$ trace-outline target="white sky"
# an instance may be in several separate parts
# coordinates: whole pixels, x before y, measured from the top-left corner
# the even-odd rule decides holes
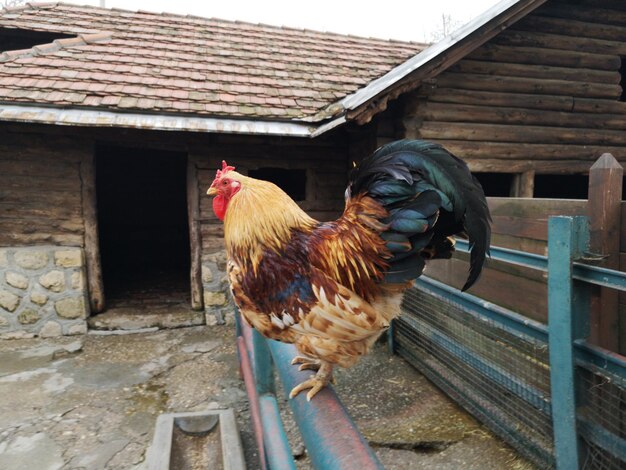
[[[477,16],[500,0],[387,0],[372,2],[365,0],[310,0],[306,2],[295,0],[207,0],[203,1],[183,0],[105,0],[107,7],[196,15],[200,16],[309,29],[361,36],[421,42],[429,38],[431,32],[442,27],[442,14],[449,14],[456,21],[462,24]],[[99,5],[101,0],[63,0],[70,3]]]

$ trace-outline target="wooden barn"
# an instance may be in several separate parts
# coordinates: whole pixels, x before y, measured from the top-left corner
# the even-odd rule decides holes
[[[453,35],[431,46],[167,14],[111,10],[58,3],[32,4],[0,11],[0,334],[4,337],[84,333],[87,318],[94,327],[115,327],[115,312],[144,310],[148,325],[200,324],[220,319],[230,310],[223,278],[224,259],[221,228],[204,194],[223,158],[245,173],[277,182],[314,217],[327,220],[341,212],[343,190],[351,164],[387,141],[407,137],[438,141],[466,160],[493,196],[586,197],[586,176],[593,161],[604,151],[626,161],[625,112],[621,83],[626,53],[626,6],[615,0],[542,1],[504,0]]]

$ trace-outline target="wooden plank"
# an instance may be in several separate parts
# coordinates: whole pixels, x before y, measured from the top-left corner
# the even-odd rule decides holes
[[[75,221],[82,222],[82,210],[80,206],[70,205],[56,205],[48,206],[41,204],[21,204],[13,202],[0,202],[0,218],[4,219],[35,218],[39,217],[53,219]]]
[[[58,178],[77,177],[79,170],[78,164],[66,164],[60,163],[52,165],[41,156],[38,161],[27,161],[13,160],[3,156],[0,160],[0,174],[4,177],[10,176],[41,177],[49,177]]]
[[[422,138],[433,139],[509,142],[559,144],[626,145],[626,134],[622,131],[557,127],[523,126],[488,124],[457,123],[453,126],[446,122],[427,121],[423,123],[419,131]]]
[[[105,301],[100,252],[99,236],[98,231],[96,186],[95,154],[92,152],[83,154],[83,159],[80,166],[80,172],[82,184],[82,205],[84,221],[84,234],[85,238],[84,242],[86,263],[87,281],[91,311],[92,314],[102,312],[105,308]]]
[[[535,218],[539,216],[544,217],[555,215],[586,215],[587,201],[583,200],[549,199],[521,199],[498,197],[488,197],[487,199],[491,214],[494,215]]]
[[[437,79],[438,86],[445,88],[450,88],[483,91],[490,91],[515,93],[538,94],[591,98],[618,99],[621,95],[621,87],[617,84],[603,84],[588,82],[578,82],[563,80],[502,76],[447,72],[440,75]]]
[[[493,107],[490,102],[486,105],[469,105],[434,102],[427,102],[417,110],[416,115],[424,121],[428,120],[444,122],[488,123],[522,125],[535,125],[561,127],[612,129],[619,130],[626,128],[626,114],[594,114],[531,109],[516,107]]]
[[[187,166],[187,201],[189,232],[191,264],[190,269],[191,299],[191,305],[194,310],[201,310],[204,308],[203,299],[203,292],[201,268],[201,258],[202,244],[199,221],[200,215],[199,201],[200,195],[198,187],[199,181],[195,161],[188,155]]]
[[[526,47],[499,45],[492,42],[483,46],[467,56],[467,59],[487,60],[503,62],[577,68],[610,71],[618,71],[621,63],[619,56],[615,54],[599,54],[539,47]]]
[[[601,266],[612,269],[619,269],[620,265],[619,255],[620,245],[620,225],[623,172],[622,167],[611,154],[604,154],[591,168],[589,178],[589,196],[588,213],[590,229],[590,250],[594,253],[598,253],[608,257],[601,262]],[[599,301],[591,312],[591,341],[614,352],[619,352],[618,292],[612,289],[600,288],[598,293]]]
[[[461,61],[449,69],[450,72],[461,73],[481,74],[501,76],[509,76],[550,79],[611,84],[619,84],[621,79],[620,71],[614,70],[608,71],[576,67],[563,67],[548,65],[542,65],[465,59]]]
[[[492,234],[492,246],[497,246],[546,256],[547,254],[547,245],[545,241],[526,239],[513,236],[498,234]]]
[[[513,310],[535,320],[545,322],[547,318],[547,287],[544,282],[538,282],[488,268],[483,271],[481,278],[469,292],[489,301]],[[467,277],[468,266],[466,262],[456,259],[449,260],[436,260],[428,263],[425,274],[449,285],[459,288],[463,285]]]

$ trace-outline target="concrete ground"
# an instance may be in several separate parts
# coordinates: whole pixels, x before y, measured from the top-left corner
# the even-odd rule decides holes
[[[152,438],[157,415],[164,412],[196,411],[226,407],[235,409],[249,469],[258,468],[247,399],[239,377],[233,325],[210,327],[194,327],[120,335],[88,335],[84,337],[0,341],[0,468],[8,470],[97,469],[147,469],[145,455]],[[389,356],[381,344],[355,368],[337,372],[337,391],[387,469],[528,469],[533,468],[451,402],[401,358]],[[292,420],[285,400],[281,400],[289,435],[299,468],[311,468]]]

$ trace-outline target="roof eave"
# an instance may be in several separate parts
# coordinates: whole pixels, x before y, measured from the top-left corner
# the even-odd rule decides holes
[[[303,137],[312,137],[317,128],[311,124],[283,121],[274,121],[255,119],[233,119],[214,117],[204,117],[124,112],[70,108],[46,107],[23,104],[0,104],[0,121],[23,122],[71,126],[132,128],[150,130],[200,132],[265,135]]]

